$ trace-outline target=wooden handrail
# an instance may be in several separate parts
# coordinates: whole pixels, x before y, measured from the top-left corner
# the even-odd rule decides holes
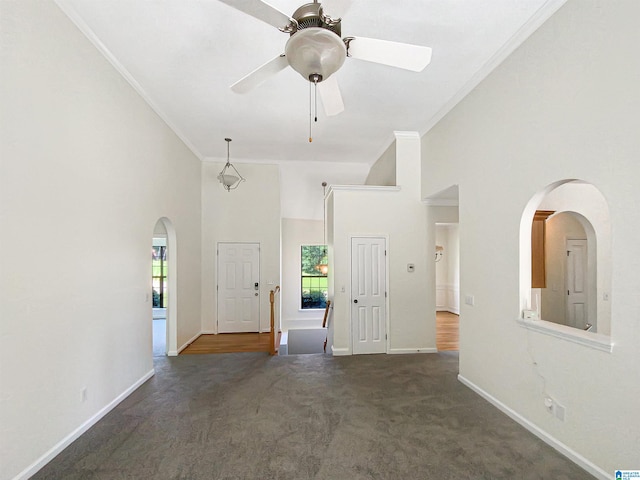
[[[280,340],[281,336],[281,330],[278,328],[277,336],[275,330],[275,296],[280,292],[280,287],[276,285],[275,290],[270,290],[270,355],[275,355],[278,353]]]
[[[324,316],[322,326],[322,328],[326,328],[328,320],[329,312],[331,308],[331,300],[327,300]],[[326,348],[328,340],[328,333],[325,339],[323,347],[323,350],[326,354]]]
[[[329,311],[331,307],[331,300],[327,300],[326,305],[323,321],[322,326],[322,328],[326,328],[327,324],[328,317]]]

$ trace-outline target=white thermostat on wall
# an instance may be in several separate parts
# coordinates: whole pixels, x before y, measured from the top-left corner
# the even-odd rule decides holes
[[[409,264],[407,264],[407,270],[409,273],[413,273],[415,270],[415,265],[411,263]]]

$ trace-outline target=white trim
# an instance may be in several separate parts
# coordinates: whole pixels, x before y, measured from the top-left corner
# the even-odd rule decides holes
[[[199,332],[201,333],[198,333],[189,340],[184,344],[180,347],[175,355],[169,355],[171,356],[175,356],[181,352],[191,344],[200,336],[204,333],[203,332]]]
[[[457,379],[515,421],[524,427],[539,438],[592,475],[603,480],[607,480],[611,478],[611,474],[605,471],[533,423],[509,407],[475,384],[459,374]]]
[[[397,192],[401,191],[401,186],[387,186],[365,185],[330,185],[327,190],[325,197],[326,198],[335,191],[359,191],[382,192]]]
[[[393,131],[394,135],[396,139],[402,138],[405,139],[420,139],[420,133],[416,131]]]
[[[422,204],[429,206],[459,206],[459,199],[448,199],[430,198],[426,198],[422,200]]]
[[[141,97],[149,106],[200,161],[203,161],[203,156],[189,140],[187,136],[183,134],[162,110],[153,102],[151,98],[140,84],[135,79],[130,73],[116,58],[91,29],[73,7],[63,0],[54,0],[58,6],[97,49],[115,69],[130,85]]]
[[[153,368],[104,407],[55,445],[48,451],[28,467],[17,475],[13,480],[26,480],[35,474],[73,442],[93,426],[120,403],[156,373]]]
[[[543,320],[517,319],[518,323],[523,327],[536,332],[548,335],[591,348],[609,353],[613,351],[614,344],[611,340],[611,337],[601,334],[588,332],[571,327]]]
[[[507,58],[530,36],[544,23],[561,7],[565,4],[567,0],[548,0],[485,64],[481,67],[461,89],[457,91],[443,107],[433,116],[428,121],[424,129],[420,131],[421,136],[425,135],[474,89]]]
[[[388,354],[405,354],[428,353],[438,353],[437,348],[429,347],[425,347],[421,348],[399,348],[389,349]]]
[[[335,356],[343,356],[350,355],[352,354],[349,348],[337,348],[332,345],[331,348],[332,354]]]

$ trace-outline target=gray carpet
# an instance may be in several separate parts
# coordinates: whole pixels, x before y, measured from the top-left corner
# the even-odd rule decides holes
[[[456,380],[459,359],[455,353],[337,357],[318,355],[272,357],[258,354],[192,355],[171,358],[156,357],[156,375],[34,476],[34,479],[341,479],[580,479],[594,478],[518,425]]]

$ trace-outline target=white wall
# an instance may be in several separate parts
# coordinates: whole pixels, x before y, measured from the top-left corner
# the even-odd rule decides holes
[[[327,203],[327,210],[329,253],[329,296],[334,302],[331,328],[329,334],[334,355],[347,355],[352,353],[350,318],[351,300],[351,249],[350,242],[352,236],[387,236],[388,280],[388,338],[387,352],[392,353],[403,353],[435,350],[435,302],[428,303],[418,300],[426,297],[428,289],[427,257],[433,262],[433,258],[427,255],[426,207],[420,202],[418,175],[420,158],[420,142],[417,134],[396,132],[397,146],[397,179],[401,187],[377,187],[371,186],[355,189],[332,187]],[[410,263],[415,264],[415,272],[409,273],[406,266]]]
[[[0,19],[2,79],[0,90],[0,227],[0,295],[2,348],[0,352],[1,405],[0,410],[0,479],[32,473],[73,437],[73,431],[87,427],[126,392],[153,373],[152,350],[151,247],[155,224],[161,216],[170,219],[178,235],[177,274],[178,341],[184,341],[200,331],[200,162],[52,2],[26,0],[18,2],[0,2]]]
[[[260,164],[234,164],[246,180],[237,189],[227,192],[216,179],[224,163],[202,162],[202,329],[204,333],[217,333],[216,289],[217,267],[216,247],[219,242],[244,243],[260,243],[260,331],[270,331],[270,311],[269,294],[280,282],[280,191],[279,169],[276,165]]]
[[[316,328],[321,327],[324,314],[324,310],[300,310],[301,286],[301,245],[321,245],[324,241],[323,229],[325,225],[320,220],[282,219],[282,286],[281,294],[282,330],[287,331],[291,328]]]
[[[640,254],[637,248],[640,225],[638,179],[640,175],[640,118],[637,114],[640,108],[640,57],[636,54],[640,36],[636,20],[640,15],[640,3],[631,1],[602,2],[570,0],[423,138],[423,192],[426,196],[454,184],[459,184],[461,296],[474,295],[475,306],[461,304],[460,377],[543,436],[601,478],[609,478],[614,469],[636,464],[640,447],[640,363],[637,359],[640,331],[637,314],[640,286]],[[524,328],[517,321],[521,308],[519,281],[519,235],[522,213],[532,196],[557,180],[579,178],[591,183],[602,192],[610,205],[612,233],[611,337],[614,345],[612,354]],[[543,404],[547,394],[567,408],[564,422],[549,414]],[[486,255],[486,246],[491,246],[498,255]]]
[[[394,141],[376,162],[372,166],[366,179],[364,184],[369,185],[392,186],[396,185],[396,142]]]
[[[321,183],[347,185],[362,185],[369,169],[368,165],[360,163],[339,162],[288,161],[280,163],[281,212],[282,218],[301,219],[323,220],[323,211],[324,191]]]

